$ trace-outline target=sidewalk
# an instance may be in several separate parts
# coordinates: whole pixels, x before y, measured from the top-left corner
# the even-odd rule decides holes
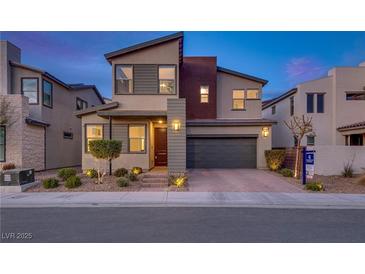
[[[340,208],[365,209],[365,195],[357,194],[331,194],[309,193],[281,193],[259,192],[83,192],[61,193],[1,193],[0,195],[2,208],[17,207],[152,207],[174,207],[178,206],[185,207],[252,207],[275,208]]]

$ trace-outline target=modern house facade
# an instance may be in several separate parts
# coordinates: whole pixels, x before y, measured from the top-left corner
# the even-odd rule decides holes
[[[96,87],[92,85],[76,84],[67,84],[45,71],[21,63],[21,50],[8,41],[0,41],[1,50],[0,97],[3,110],[7,104],[10,121],[0,126],[0,167],[6,163],[13,163],[18,167],[42,170],[81,165],[81,120],[73,115],[73,111],[103,104],[104,101]]]
[[[262,119],[261,114],[262,87],[268,82],[257,77],[218,67],[216,57],[184,57],[183,52],[183,32],[171,35],[106,54],[105,57],[112,67],[113,94],[111,103],[74,113],[82,119],[83,141],[82,169],[97,167],[97,163],[88,150],[88,141],[98,139],[113,139],[122,141],[122,155],[112,162],[112,169],[123,167],[129,169],[135,165],[147,170],[160,166],[167,167],[169,174],[178,174],[185,173],[187,168],[265,168],[264,150],[271,149],[271,127],[273,121]]]
[[[353,160],[356,171],[360,172],[362,167],[365,167],[365,63],[361,63],[358,67],[335,67],[328,72],[328,75],[322,78],[302,83],[278,97],[263,104],[263,118],[277,120],[277,124],[273,126],[273,147],[277,148],[290,147],[294,146],[294,140],[288,128],[285,126],[284,121],[288,121],[293,116],[299,116],[304,115],[312,117],[312,121],[314,132],[306,136],[302,144],[315,149],[318,158],[317,173],[326,175],[339,174],[343,169],[343,164]]]

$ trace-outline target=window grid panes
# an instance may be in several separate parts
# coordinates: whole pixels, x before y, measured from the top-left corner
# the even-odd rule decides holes
[[[145,132],[146,128],[145,125],[130,125],[129,128],[129,151],[131,152],[140,153],[145,152],[145,146],[146,148],[145,139]]]
[[[258,99],[259,97],[259,90],[255,89],[247,89],[246,94],[247,94],[246,98],[247,96],[247,99]]]
[[[293,116],[294,114],[294,97],[290,97],[290,116]]]
[[[272,106],[271,111],[272,115],[275,115],[276,113],[276,106]]]
[[[313,113],[314,111],[314,94],[307,94],[307,113]]]
[[[240,110],[245,109],[245,95],[244,90],[233,90],[232,100],[233,100],[232,104],[232,108],[236,110]]]
[[[116,74],[116,81],[115,83],[116,87],[115,93],[118,94],[124,94],[133,93],[133,66],[131,65],[117,65],[115,66]]]
[[[209,101],[209,86],[201,86],[200,89],[200,102],[203,103],[208,103]]]
[[[6,137],[5,134],[6,134],[5,130],[5,126],[0,126],[0,162],[4,162],[5,160],[5,149],[6,139],[5,141]]]
[[[43,96],[42,94],[43,100],[43,105],[50,107],[52,107],[52,102],[53,100],[52,95],[53,97],[52,91],[53,93],[53,87],[52,83],[49,82],[45,80],[43,80]]]
[[[38,78],[23,78],[22,81],[22,94],[27,97],[28,97],[29,101],[29,104],[38,104]]]
[[[324,94],[317,94],[317,113],[324,113]]]
[[[175,66],[159,66],[159,92],[162,94],[174,94],[175,92],[175,76],[176,74],[175,70]]]
[[[86,102],[86,101],[79,98],[76,98],[76,110],[82,110],[88,108],[88,102]]]
[[[87,146],[86,149],[88,153],[90,151],[89,147],[90,141],[95,140],[99,140],[103,139],[103,126],[101,125],[87,125],[86,128],[86,142]]]

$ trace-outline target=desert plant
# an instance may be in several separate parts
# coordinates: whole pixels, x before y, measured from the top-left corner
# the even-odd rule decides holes
[[[131,173],[136,174],[134,175],[138,175],[142,173],[143,171],[141,167],[134,167],[131,169]]]
[[[2,170],[11,170],[16,168],[15,164],[13,163],[7,163],[2,166]]]
[[[114,171],[113,175],[117,177],[122,177],[127,175],[128,174],[128,170],[125,168],[118,168],[118,169]]]
[[[131,173],[128,174],[130,175],[127,175],[129,179],[129,180],[133,182],[133,181],[137,181],[138,179],[137,175],[131,172]]]
[[[265,157],[267,165],[269,169],[275,171],[279,169],[282,165],[285,159],[285,150],[269,150],[265,151]]]
[[[322,183],[318,181],[314,181],[312,182],[308,182],[305,186],[306,189],[308,190],[322,192],[320,191],[324,191],[324,187]]]
[[[122,146],[122,142],[121,141],[111,140],[92,140],[94,141],[90,141],[89,146],[91,154],[99,161],[98,174],[98,178],[97,183],[102,183],[105,172],[101,172],[101,160],[105,160],[109,161],[110,164],[113,159],[117,159],[120,155]],[[111,175],[111,169],[109,169],[109,175]]]
[[[77,176],[72,176],[68,178],[65,183],[65,187],[68,188],[75,188],[80,186],[81,184],[81,179]]]
[[[280,170],[279,173],[285,177],[293,177],[293,172],[292,170],[287,168],[284,168]]]
[[[361,185],[365,186],[365,174],[361,176],[360,176],[357,181],[357,183],[361,184]]]
[[[129,186],[129,178],[125,177],[120,177],[119,179],[118,177],[117,183],[119,187],[125,187]]]
[[[69,177],[74,176],[78,173],[77,172],[76,169],[72,168],[63,168],[59,170],[58,170],[57,174],[59,178],[60,178],[64,181],[68,179]]]
[[[59,183],[59,181],[55,178],[48,178],[42,181],[42,183],[44,188],[48,189],[50,188],[54,188],[58,187]]]
[[[97,175],[97,170],[92,168],[93,169],[88,169],[85,171],[85,175],[90,178],[97,178],[98,174]]]
[[[184,187],[186,184],[188,178],[186,177],[188,176],[180,175],[176,176],[172,175],[170,176],[169,177],[169,183],[170,185],[174,185],[178,187],[179,188]]]
[[[352,178],[353,176],[354,171],[353,168],[353,163],[351,162],[347,162],[344,166],[342,173],[342,176],[346,178]]]

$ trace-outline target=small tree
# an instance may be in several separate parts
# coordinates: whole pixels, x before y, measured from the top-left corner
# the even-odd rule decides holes
[[[90,141],[89,146],[90,151],[93,156],[97,159],[99,163],[97,183],[101,183],[103,182],[103,178],[106,174],[105,170],[101,170],[101,160],[105,160],[109,161],[110,164],[113,159],[115,159],[119,157],[121,152],[122,143],[121,141],[111,140],[92,140],[94,141]]]
[[[284,121],[285,125],[288,127],[291,132],[293,136],[297,141],[296,148],[296,155],[294,173],[294,177],[298,179],[300,172],[300,153],[301,143],[303,138],[306,134],[311,133],[313,132],[312,119],[312,117],[307,117],[303,114],[302,117],[293,116],[293,118],[287,122],[288,121]]]
[[[14,110],[11,106],[10,102],[8,100],[7,101],[5,96],[0,96],[0,125],[8,126],[9,127],[13,125],[17,120],[15,115]]]

